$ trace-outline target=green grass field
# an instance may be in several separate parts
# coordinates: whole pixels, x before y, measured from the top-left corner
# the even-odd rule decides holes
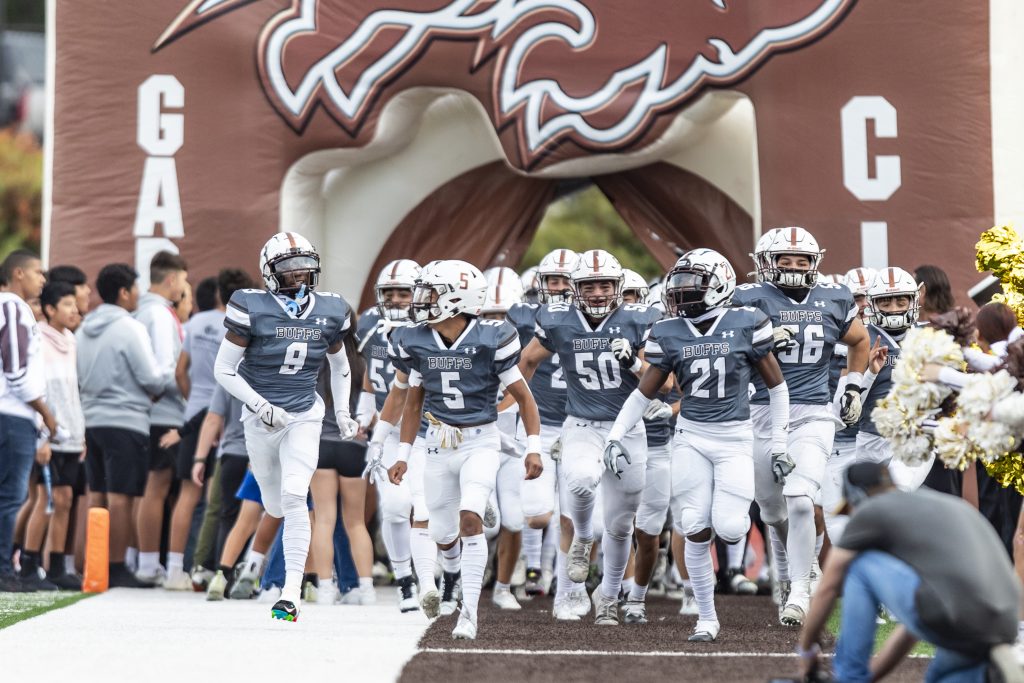
[[[34,617],[49,611],[65,607],[91,596],[91,594],[81,593],[53,592],[41,592],[37,593],[0,593],[0,630],[20,621]]]
[[[899,624],[888,620],[883,624],[878,625],[875,640],[875,652],[877,652]],[[831,614],[826,627],[833,636],[837,636],[840,629],[841,603],[838,603]],[[911,651],[911,655],[917,655],[934,656],[935,652],[934,646],[928,643],[918,642]]]

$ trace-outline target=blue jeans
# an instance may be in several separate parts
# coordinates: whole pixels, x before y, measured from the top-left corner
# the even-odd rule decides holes
[[[891,555],[878,551],[866,551],[858,555],[850,565],[845,580],[842,599],[841,629],[833,663],[834,675],[842,683],[863,683],[871,680],[869,665],[874,645],[878,606],[883,605],[919,640],[930,642],[936,646],[936,656],[926,674],[925,683],[984,683],[988,660],[981,660],[945,647],[941,639],[933,635],[921,622],[915,602],[915,595],[921,580],[912,567]]]
[[[27,419],[0,413],[0,575],[9,575],[14,573],[12,560],[14,529],[18,512],[27,497],[29,477],[36,450],[37,431],[33,422]]]
[[[352,559],[348,539],[340,515],[336,524],[334,539],[335,548],[334,559],[334,565],[338,580],[339,589],[343,592],[350,590],[358,585],[358,576]],[[282,543],[283,525],[268,555],[266,568],[262,580],[262,586],[264,590],[272,586],[283,587],[285,579],[285,568]],[[331,577],[320,577],[325,580]]]

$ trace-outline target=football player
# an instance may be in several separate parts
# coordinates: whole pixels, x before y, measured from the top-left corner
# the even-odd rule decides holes
[[[637,303],[645,304],[650,293],[650,288],[641,275],[635,271],[630,269],[623,269],[623,288],[622,295],[624,303],[634,304]]]
[[[570,581],[566,573],[567,554],[572,537],[564,496],[564,487],[559,487],[555,457],[560,446],[560,437],[566,417],[566,385],[558,355],[554,353],[540,362],[529,381],[530,387],[538,405],[541,421],[541,453],[544,469],[540,477],[523,483],[522,501],[526,524],[523,533],[523,542],[527,563],[526,594],[535,595],[541,593],[543,533],[554,517],[557,490],[561,499],[559,546],[556,559],[557,591],[552,613],[557,620],[577,620],[589,613],[590,603],[583,584]],[[544,256],[537,268],[537,288],[539,305],[527,303],[511,306],[506,317],[519,331],[521,342],[526,349],[534,337],[539,306],[554,303],[568,304],[572,298],[571,276],[579,260],[579,254],[567,249],[557,249]],[[548,533],[558,533],[553,527]]]
[[[444,551],[462,543],[461,562],[462,603],[453,638],[475,640],[478,624],[477,608],[488,553],[482,519],[500,467],[500,444],[495,397],[501,384],[518,404],[527,434],[525,478],[536,478],[541,473],[539,416],[532,395],[517,366],[520,352],[519,337],[511,323],[478,318],[486,296],[486,280],[477,268],[461,260],[434,261],[423,268],[414,290],[413,317],[420,323],[402,332],[398,353],[409,368],[409,388],[402,420],[398,461],[388,470],[391,481],[397,485],[404,477],[421,415],[428,419],[424,479],[431,535]]]
[[[512,576],[520,555],[524,520],[521,493],[524,480],[524,466],[521,446],[517,439],[518,418],[516,405],[498,414],[497,423],[501,439],[501,464],[498,472],[495,491],[500,522],[497,550],[497,563],[496,580],[492,600],[499,608],[507,610],[520,610],[521,606],[511,591]],[[509,267],[495,267],[483,272],[487,283],[487,291],[481,317],[486,320],[504,321],[511,306],[522,302],[524,293],[520,277]]]
[[[359,321],[356,334],[366,366],[357,414],[357,419],[363,432],[368,429],[377,413],[383,406],[395,377],[395,369],[388,357],[389,336],[394,328],[412,325],[411,306],[413,289],[421,268],[414,260],[400,259],[389,263],[380,271],[375,284],[376,306],[365,311]],[[413,503],[408,481],[396,487],[383,477],[379,477],[376,482],[380,505],[381,533],[398,585],[400,611],[406,612],[418,610],[418,602],[412,575],[411,556],[411,518]],[[394,463],[397,456],[398,434],[383,427],[382,467],[388,467]]]
[[[622,438],[630,456],[611,461],[603,461],[604,439],[627,396],[637,387],[643,364],[640,354],[648,328],[662,314],[642,304],[622,304],[623,270],[616,258],[602,249],[583,253],[572,275],[573,303],[550,303],[538,311],[536,337],[524,352],[521,367],[528,378],[542,361],[558,353],[567,386],[567,418],[563,426],[559,487],[566,491],[563,513],[571,518],[574,533],[568,555],[567,574],[570,581],[583,582],[588,576],[594,536],[593,514],[599,484],[603,494],[603,533],[604,571],[602,583],[592,596],[597,625],[618,625],[618,598],[631,547],[634,520],[644,486],[646,459],[646,435],[641,422]]]
[[[789,388],[791,407],[787,452],[776,452],[772,448],[768,392],[761,376],[755,376],[752,414],[755,436],[755,494],[763,519],[771,528],[772,543],[780,585],[780,623],[791,626],[801,625],[809,605],[811,568],[816,555],[817,532],[813,507],[823,481],[826,462],[832,447],[835,432],[828,389],[829,363],[837,341],[847,344],[847,382],[841,400],[841,420],[848,426],[860,419],[862,376],[868,365],[869,341],[850,290],[839,284],[818,284],[818,270],[823,254],[812,234],[800,227],[788,227],[771,230],[759,239],[753,255],[759,283],[738,286],[733,299],[734,305],[756,307],[769,316],[774,327],[775,353]]]
[[[267,514],[284,520],[283,545],[287,575],[281,598],[272,607],[272,617],[293,622],[298,619],[301,587],[311,536],[307,502],[310,481],[318,463],[320,433],[325,410],[324,400],[315,392],[318,372],[325,359],[329,362],[336,420],[343,440],[353,438],[359,426],[349,413],[351,373],[346,346],[351,342],[352,312],[346,301],[334,293],[316,292],[320,271],[320,256],[303,236],[288,232],[273,235],[260,252],[260,268],[267,291],[248,289],[235,292],[228,303],[225,321],[227,332],[215,362],[215,376],[220,385],[245,404],[245,440],[252,470],[260,486]]]
[[[672,453],[671,479],[675,527],[686,536],[685,561],[700,614],[690,642],[712,642],[720,631],[714,604],[714,571],[709,550],[714,534],[730,545],[742,542],[750,526],[749,510],[754,497],[753,436],[747,387],[755,368],[765,384],[770,397],[772,453],[785,453],[789,415],[788,391],[776,358],[772,355],[773,337],[771,321],[762,311],[750,307],[728,308],[737,283],[735,273],[726,259],[711,249],[698,249],[685,253],[670,271],[664,290],[670,316],[654,324],[644,349],[649,365],[637,389],[629,396],[608,435],[605,460],[621,458],[629,451],[620,439],[641,419],[668,378],[674,376],[683,395]]]

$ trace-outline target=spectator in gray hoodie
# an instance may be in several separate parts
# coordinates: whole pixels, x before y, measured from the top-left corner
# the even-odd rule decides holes
[[[138,564],[137,577],[144,582],[162,584],[167,572],[158,562],[165,505],[172,484],[180,430],[184,424],[185,400],[175,383],[154,405],[150,417],[149,471],[144,494],[137,511]],[[148,292],[140,298],[133,316],[146,327],[158,365],[162,372],[169,372],[174,376],[184,339],[184,330],[175,308],[188,288],[186,263],[180,256],[163,250],[152,257],[150,265],[151,284]],[[180,567],[182,554],[175,553],[175,564]]]
[[[130,316],[138,304],[137,272],[126,264],[111,264],[101,270],[95,285],[103,303],[87,317],[77,332],[78,366],[81,400],[86,426],[86,469],[93,507],[107,507],[110,512],[110,587],[144,587],[125,566],[125,555],[132,522],[130,513],[134,499],[144,493],[148,468],[150,437],[150,413],[155,399],[175,388],[173,369],[159,366],[144,325]]]

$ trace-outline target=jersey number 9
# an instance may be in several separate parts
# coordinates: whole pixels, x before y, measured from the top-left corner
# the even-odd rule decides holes
[[[293,342],[287,347],[284,362],[279,371],[280,374],[291,375],[297,374],[304,366],[308,350],[307,343],[301,342]]]

